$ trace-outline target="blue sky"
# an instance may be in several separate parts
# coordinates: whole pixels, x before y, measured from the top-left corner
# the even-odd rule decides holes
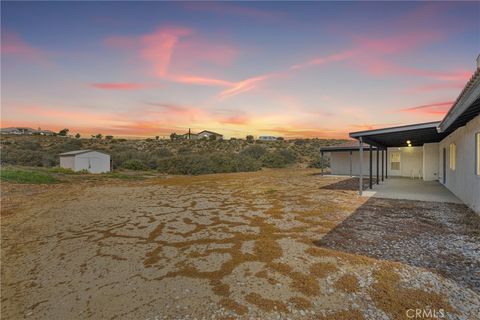
[[[288,137],[346,137],[349,131],[435,120],[441,119],[475,69],[475,59],[480,50],[480,4],[476,2],[281,2],[23,2],[2,2],[2,127],[17,125],[57,129],[65,127],[84,134],[99,132],[121,136],[148,136],[203,129],[219,131],[228,136],[273,134]]]

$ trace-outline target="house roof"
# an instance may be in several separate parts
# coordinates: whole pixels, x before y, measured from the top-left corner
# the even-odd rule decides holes
[[[357,139],[361,137],[363,141],[379,147],[397,147],[406,146],[409,139],[412,146],[420,146],[425,143],[438,142],[443,139],[458,128],[464,125],[480,114],[480,67],[478,67],[442,121],[416,124],[403,126],[356,132],[350,133],[350,137]]]
[[[88,149],[84,150],[78,150],[66,152],[59,154],[59,156],[75,156],[77,155],[86,153],[91,152],[97,152],[108,155],[107,153],[101,151],[95,150]]]
[[[200,132],[199,131],[198,135],[204,133],[208,133],[213,134],[219,136],[223,136],[223,135],[212,131],[204,130]]]
[[[473,118],[480,114],[480,68],[479,66],[457,98],[455,102],[439,125],[439,132],[446,132],[451,133],[459,127],[463,126]]]
[[[357,140],[351,140],[344,143],[334,145],[330,146],[321,147],[320,150],[322,152],[335,152],[354,151],[358,151],[360,146],[359,141]],[[369,148],[370,145],[364,143],[364,148]],[[375,149],[377,147],[373,146],[374,150]]]
[[[429,123],[424,123],[409,125],[386,128],[364,131],[350,133],[350,137],[358,139],[362,137],[364,142],[383,148],[388,147],[402,147],[407,146],[407,141],[410,141],[412,146],[421,146],[425,143],[440,142],[447,134],[438,133],[437,127],[441,122],[427,122]]]

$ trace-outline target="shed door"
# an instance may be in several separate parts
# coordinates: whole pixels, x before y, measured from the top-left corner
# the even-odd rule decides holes
[[[390,155],[390,174],[393,176],[401,176],[401,152],[391,152]]]

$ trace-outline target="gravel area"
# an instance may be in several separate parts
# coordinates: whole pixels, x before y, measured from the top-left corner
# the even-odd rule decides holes
[[[479,249],[478,218],[464,206],[443,204],[373,199],[357,196],[354,179],[318,175],[318,169],[286,169],[189,177],[156,177],[140,181],[105,180],[85,178],[50,186],[2,184],[1,250],[2,319],[329,319],[405,319],[407,309],[444,310],[446,319],[475,319],[480,313],[480,295],[478,291]]]

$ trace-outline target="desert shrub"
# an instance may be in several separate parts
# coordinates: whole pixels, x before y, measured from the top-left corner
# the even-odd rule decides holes
[[[130,160],[126,160],[122,165],[123,168],[133,170],[145,170],[146,168],[146,166],[141,160],[137,159],[128,159]]]
[[[323,168],[327,168],[330,167],[330,158],[325,156],[324,156],[323,160],[323,164],[320,156],[317,157],[311,160],[308,166],[310,168],[319,168],[319,169],[323,167]]]
[[[281,150],[277,150],[268,152],[261,157],[262,165],[269,168],[280,168],[285,167],[290,164],[294,163],[296,159],[296,156],[294,152],[288,149]]]
[[[241,155],[252,158],[258,160],[264,155],[268,152],[267,151],[265,147],[258,145],[250,145],[241,151]]]
[[[172,174],[186,174],[193,175],[213,173],[220,173],[246,171],[254,171],[260,169],[260,163],[252,158],[242,156],[234,154],[211,153],[213,154],[198,154],[180,155],[159,160],[157,164],[160,172]]]
[[[46,184],[58,182],[55,178],[48,173],[30,170],[17,169],[11,168],[2,168],[0,172],[0,180],[5,181],[18,183],[37,184]]]
[[[6,148],[2,151],[1,159],[3,164],[21,165],[28,166],[42,166],[42,155],[41,151],[30,150],[28,149]]]

